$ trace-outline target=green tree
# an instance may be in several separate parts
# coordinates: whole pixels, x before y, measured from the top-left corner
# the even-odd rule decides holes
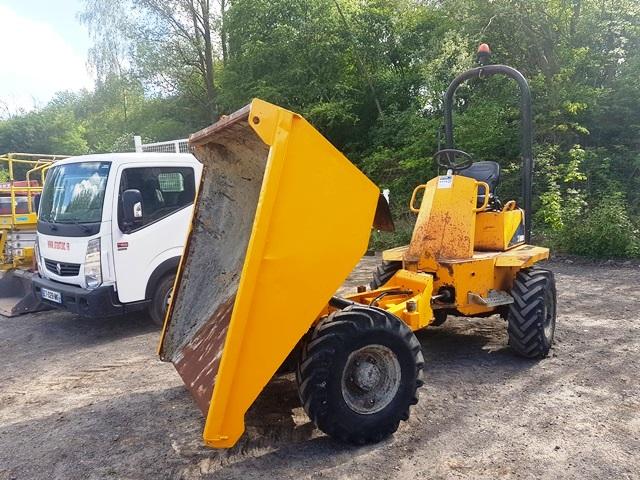
[[[61,93],[42,109],[0,120],[0,151],[18,150],[47,153],[109,152],[130,149],[133,133],[153,141],[182,137],[211,123],[221,113],[231,113],[257,96],[301,113],[382,187],[392,189],[392,206],[403,230],[392,241],[405,240],[414,220],[405,207],[413,188],[438,172],[431,155],[441,146],[442,96],[453,76],[474,65],[474,50],[480,42],[489,42],[494,52],[492,62],[515,66],[529,79],[533,94],[535,134],[534,235],[541,241],[569,251],[592,255],[637,254],[637,226],[640,213],[640,28],[640,4],[635,0],[444,0],[440,1],[394,0],[86,0],[80,19],[89,26],[95,44],[90,56],[99,78],[93,92]],[[499,193],[503,199],[520,197],[520,172],[518,90],[512,81],[495,77],[473,81],[459,89],[455,104],[456,145],[480,160],[499,161],[504,173]],[[624,233],[608,243],[607,217]],[[587,253],[585,245],[600,245]]]

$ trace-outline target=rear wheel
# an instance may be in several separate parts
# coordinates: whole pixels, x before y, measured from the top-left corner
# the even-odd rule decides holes
[[[519,272],[516,276],[511,294],[515,302],[510,305],[508,316],[508,324],[509,346],[519,354],[528,358],[542,358],[547,355],[553,342],[556,322],[556,289],[554,277],[551,271],[535,267]]]
[[[155,324],[161,326],[163,325],[167,309],[170,301],[175,279],[175,275],[167,275],[160,280],[157,285],[149,309],[149,313],[152,319]]]
[[[374,290],[379,288],[383,286],[396,272],[402,268],[402,261],[383,261],[376,269],[376,270],[373,274],[373,278],[370,284],[371,289]]]
[[[410,329],[398,318],[380,309],[361,306],[349,306],[343,310],[335,312],[317,326],[303,348],[297,371],[298,390],[304,409],[320,430],[332,437],[348,443],[365,444],[379,441],[395,432],[401,420],[408,420],[410,406],[417,403],[417,390],[422,384],[422,372],[424,361],[419,343]]]
[[[446,322],[448,315],[446,311],[442,310],[435,310],[433,311],[434,317],[434,319],[430,326],[440,326]]]

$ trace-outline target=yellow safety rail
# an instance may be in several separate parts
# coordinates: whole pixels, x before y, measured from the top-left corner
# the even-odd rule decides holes
[[[61,159],[68,158],[68,156],[58,155],[32,154],[20,153],[8,153],[0,156],[0,161],[2,164],[6,163],[9,177],[8,183],[9,187],[0,187],[0,195],[8,193],[11,199],[11,225],[30,224],[35,223],[35,217],[36,213],[33,208],[32,195],[35,193],[41,193],[44,183],[46,170],[56,161]],[[28,218],[17,218],[15,209],[17,192],[26,192],[28,200],[27,204],[28,208]],[[26,165],[33,167],[26,172],[25,176],[26,186],[16,186],[15,181],[22,181],[15,178],[15,164]],[[40,179],[39,178],[40,185],[36,187],[31,186],[32,176],[35,173],[39,173]]]

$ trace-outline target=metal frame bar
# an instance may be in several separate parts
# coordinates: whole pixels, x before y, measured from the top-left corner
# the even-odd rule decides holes
[[[475,68],[462,73],[453,80],[446,91],[444,101],[445,133],[447,148],[454,148],[453,117],[453,102],[456,90],[463,83],[472,78],[483,78],[494,75],[501,74],[516,80],[520,89],[521,133],[522,178],[522,192],[525,215],[525,240],[528,244],[531,240],[532,208],[533,158],[533,125],[531,92],[527,80],[517,69],[504,65],[488,65]]]

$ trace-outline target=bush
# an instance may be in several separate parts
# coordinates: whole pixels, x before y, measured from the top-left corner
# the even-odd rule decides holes
[[[416,217],[414,214],[408,213],[400,214],[396,213],[393,215],[395,227],[395,232],[385,232],[374,230],[372,233],[369,244],[369,250],[382,251],[388,249],[406,245],[410,242]]]
[[[561,241],[565,250],[569,253],[591,257],[635,257],[640,256],[640,241],[638,229],[629,216],[625,202],[621,195],[613,195],[606,199],[586,213],[583,218],[574,218],[566,227]]]

